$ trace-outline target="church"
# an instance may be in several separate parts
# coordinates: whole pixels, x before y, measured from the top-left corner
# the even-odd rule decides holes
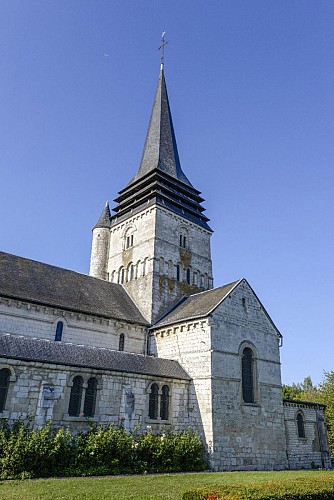
[[[3,252],[0,256],[0,418],[10,421],[30,416],[38,427],[49,420],[77,431],[87,429],[89,422],[122,424],[129,432],[137,425],[144,432],[180,431],[190,427],[198,431],[205,445],[209,465],[212,470],[279,470],[330,466],[323,405],[282,399],[280,356],[282,336],[249,283],[243,278],[214,289],[210,244],[212,232],[200,192],[193,186],[181,167],[162,63],[144,148],[139,167],[130,181],[118,194],[112,212],[107,202],[93,230],[89,276]]]

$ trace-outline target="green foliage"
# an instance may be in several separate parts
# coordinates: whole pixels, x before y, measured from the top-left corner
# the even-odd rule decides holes
[[[155,435],[150,432],[135,436],[126,432],[123,426],[117,427],[111,424],[105,427],[100,425],[91,425],[90,430],[86,432],[80,432],[74,435],[70,431],[63,428],[53,428],[50,421],[43,427],[35,430],[30,421],[26,422],[19,420],[10,427],[3,420],[0,429],[0,479],[60,476],[81,476],[148,472],[197,471],[205,469],[203,458],[204,449],[198,434],[190,430],[180,433],[172,433]]]
[[[60,468],[67,465],[71,458],[73,450],[73,439],[70,433],[62,428],[57,430],[52,428],[50,421],[43,427],[37,430],[31,429],[31,421],[25,422],[21,420],[17,420],[10,429],[5,421],[1,421],[0,436],[0,474],[2,479],[17,477],[45,477],[51,474],[57,475],[60,471]]]
[[[137,460],[147,472],[170,472],[193,471],[200,471],[205,469],[206,465],[202,458],[204,450],[201,442],[197,433],[189,429],[188,431],[176,434],[171,432],[166,434],[155,435],[150,432],[140,435],[134,444],[134,448]]]
[[[294,383],[291,385],[287,385],[283,384],[282,389],[283,394],[283,398],[287,399],[302,400],[311,401],[315,401],[318,393],[318,388],[314,385],[310,376],[304,378],[303,382],[299,383]]]
[[[292,384],[291,386],[283,384],[282,389],[282,394],[284,399],[289,399],[300,400],[301,398],[301,390],[298,384]]]
[[[259,484],[250,484],[246,485],[238,484],[230,485],[224,484],[193,490],[186,491],[182,496],[183,500],[218,500],[227,498],[230,500],[244,500],[248,499],[261,500],[323,500],[334,499],[334,478],[320,479],[303,479],[295,481],[275,481]]]
[[[328,431],[328,435],[329,447],[331,451],[332,456],[334,456],[334,371],[329,372],[325,372],[323,382],[319,385],[319,390],[321,401],[319,401],[326,405],[326,419]]]

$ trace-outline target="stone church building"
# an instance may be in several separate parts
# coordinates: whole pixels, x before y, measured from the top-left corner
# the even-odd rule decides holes
[[[315,403],[282,400],[280,357],[281,335],[249,283],[244,278],[214,289],[210,245],[212,232],[202,206],[203,198],[181,169],[162,65],[140,166],[131,181],[119,193],[112,214],[107,203],[94,229],[89,276],[5,253],[0,253],[0,418],[12,420],[21,417],[32,416],[38,426],[50,419],[57,425],[64,425],[79,430],[87,428],[87,419],[104,424],[122,422],[129,431],[137,425],[154,432],[192,428],[198,430],[205,444],[211,468],[215,470],[256,470],[310,467],[312,462],[321,467],[330,467],[323,406]]]

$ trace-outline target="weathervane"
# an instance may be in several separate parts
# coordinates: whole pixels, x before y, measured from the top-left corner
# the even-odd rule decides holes
[[[164,63],[164,49],[168,42],[167,40],[166,42],[164,37],[166,33],[164,30],[162,33],[162,42],[159,48],[160,51],[161,49],[161,67],[163,67]]]

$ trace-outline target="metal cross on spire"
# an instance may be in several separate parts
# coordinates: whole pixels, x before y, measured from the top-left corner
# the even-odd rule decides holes
[[[164,64],[164,49],[168,42],[169,41],[165,41],[165,37],[164,39],[166,33],[164,30],[162,33],[162,42],[159,48],[160,51],[161,49],[161,68],[163,68]]]

